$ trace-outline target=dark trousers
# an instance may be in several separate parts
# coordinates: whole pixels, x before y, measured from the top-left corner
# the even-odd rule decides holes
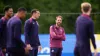
[[[90,50],[86,48],[82,47],[75,47],[74,52],[74,56],[92,56],[92,54]]]
[[[61,56],[62,54],[62,48],[50,48],[50,56]]]
[[[25,52],[24,48],[8,48],[7,50],[8,56],[26,56],[25,53]]]
[[[28,56],[37,56],[38,54],[38,47],[33,47],[32,51],[31,49]]]

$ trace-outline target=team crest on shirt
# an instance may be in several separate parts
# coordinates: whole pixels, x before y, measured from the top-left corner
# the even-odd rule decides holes
[[[54,50],[50,51],[53,52],[54,52]]]
[[[33,24],[35,24],[34,21]]]

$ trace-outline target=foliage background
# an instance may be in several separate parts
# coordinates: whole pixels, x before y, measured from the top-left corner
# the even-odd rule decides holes
[[[100,12],[99,12],[100,10],[100,0],[0,0],[0,13],[1,15],[4,14],[3,10],[4,6],[9,5],[11,5],[13,7],[14,11],[15,14],[17,10],[19,7],[25,7],[27,9],[28,13],[26,18],[25,19],[25,20],[22,21],[23,22],[23,26],[24,26],[24,23],[25,21],[26,20],[30,17],[30,11],[35,8],[40,10],[41,14],[41,15],[38,21],[40,25],[39,29],[39,33],[45,34],[44,33],[48,34],[49,33],[49,29],[50,25],[54,24],[55,22],[55,17],[58,15],[62,15],[63,17],[63,24],[62,24],[64,28],[66,33],[75,33],[74,28],[75,30],[75,22],[76,18],[80,15],[81,11],[80,10],[80,4],[83,2],[90,2],[92,5],[92,9],[93,7],[92,12],[93,14],[91,16],[94,22],[95,28],[95,33],[98,34],[100,33],[100,24],[99,26],[100,22],[100,14],[99,16]],[[22,27],[22,31],[23,29],[22,33],[24,32],[24,28],[23,30],[24,27]]]

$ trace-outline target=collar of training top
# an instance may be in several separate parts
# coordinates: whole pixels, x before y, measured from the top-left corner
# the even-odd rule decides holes
[[[90,16],[86,14],[82,14],[82,16],[87,17],[89,20],[90,18]]]
[[[29,19],[35,21],[37,21],[35,19],[31,18]]]
[[[18,18],[19,20],[20,18],[18,16],[14,15],[14,17]]]
[[[62,26],[58,27],[55,25],[53,26],[57,29],[62,28],[60,27]]]
[[[7,20],[7,18],[3,17],[0,19]]]

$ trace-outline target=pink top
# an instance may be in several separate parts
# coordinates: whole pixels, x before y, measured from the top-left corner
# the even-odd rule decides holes
[[[50,47],[62,48],[62,41],[65,41],[65,33],[64,28],[61,27],[57,28],[54,24],[53,26],[50,26]]]

